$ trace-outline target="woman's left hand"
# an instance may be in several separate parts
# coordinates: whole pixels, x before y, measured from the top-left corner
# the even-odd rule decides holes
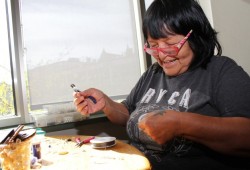
[[[180,125],[180,116],[181,112],[170,110],[165,110],[163,111],[151,112],[146,114],[138,124],[140,129],[144,131],[144,133],[145,133],[159,144],[161,144],[161,145],[172,139],[176,136],[178,136],[178,133]]]

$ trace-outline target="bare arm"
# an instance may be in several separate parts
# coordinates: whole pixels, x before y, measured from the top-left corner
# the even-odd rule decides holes
[[[227,154],[236,155],[241,155],[250,156],[250,119],[241,117],[213,117],[201,115],[193,113],[172,111],[168,110],[163,112],[154,113],[150,113],[146,118],[141,121],[140,126],[145,132],[160,144],[164,143],[176,136],[182,136],[193,141],[200,143],[218,152]],[[157,124],[154,122],[158,122]]]
[[[126,125],[126,123],[129,117],[129,113],[126,107],[122,104],[114,101],[101,91],[97,89],[92,88],[84,91],[75,93],[73,94],[74,98],[74,103],[77,109],[77,111],[84,115],[86,115],[94,113],[99,111],[103,111],[108,118],[109,118],[111,122],[122,125]],[[93,100],[89,99],[89,95],[96,99],[96,103],[93,102]]]
[[[189,113],[189,114],[184,115],[181,121],[179,135],[180,135],[197,142],[205,145],[214,150],[224,153],[229,154],[246,155],[250,156],[250,119],[241,117],[223,117],[225,118],[218,117],[214,117],[204,116],[197,114],[193,114]]]
[[[105,99],[106,103],[104,108],[103,111],[109,119],[111,122],[122,125],[126,125],[126,123],[129,117],[129,113],[126,107],[121,103],[115,102],[111,99],[107,97],[107,99]]]

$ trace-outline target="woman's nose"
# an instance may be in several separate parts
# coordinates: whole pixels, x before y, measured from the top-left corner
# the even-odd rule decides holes
[[[158,53],[158,57],[161,59],[166,57],[168,55],[161,50],[159,50]]]

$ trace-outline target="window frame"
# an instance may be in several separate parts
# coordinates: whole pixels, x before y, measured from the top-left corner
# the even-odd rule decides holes
[[[30,123],[30,120],[28,111],[28,107],[26,98],[26,94],[24,70],[24,61],[22,58],[23,56],[21,36],[21,29],[19,7],[19,1],[17,1],[5,0],[7,13],[8,30],[9,46],[11,63],[12,81],[13,86],[14,102],[15,112],[16,116],[9,117],[1,119],[0,122],[1,126],[0,127],[6,127],[19,124]]]
[[[16,1],[9,0],[5,0],[7,7],[9,27],[8,32],[9,30],[9,40],[11,64],[13,88],[16,116],[0,119],[0,128],[3,127],[13,126],[19,124],[26,124],[33,123],[30,114],[28,110],[28,105],[26,88],[25,71],[25,65],[24,61],[25,61],[24,51],[22,37],[22,29],[20,7],[21,3],[19,2],[22,0],[14,0]],[[145,42],[141,27],[142,27],[142,17],[145,11],[145,4],[144,0],[131,0],[133,5],[136,29],[136,34],[138,49],[139,59],[141,74],[145,71],[152,62],[150,57],[146,56],[146,55],[143,49],[144,42]]]

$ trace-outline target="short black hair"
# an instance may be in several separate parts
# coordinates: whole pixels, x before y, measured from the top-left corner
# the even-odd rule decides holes
[[[217,51],[216,55],[220,56],[222,52],[221,46],[217,38],[217,33],[212,27],[204,12],[198,2],[194,0],[154,0],[147,10],[143,19],[143,24],[142,28],[145,39],[147,40],[149,34],[152,38],[156,39],[168,37],[170,35],[176,34],[185,35],[192,29],[193,31],[191,35],[188,40],[191,48],[194,54],[194,58],[190,67],[190,69],[201,66],[205,68],[210,59],[215,53],[215,48]]]

